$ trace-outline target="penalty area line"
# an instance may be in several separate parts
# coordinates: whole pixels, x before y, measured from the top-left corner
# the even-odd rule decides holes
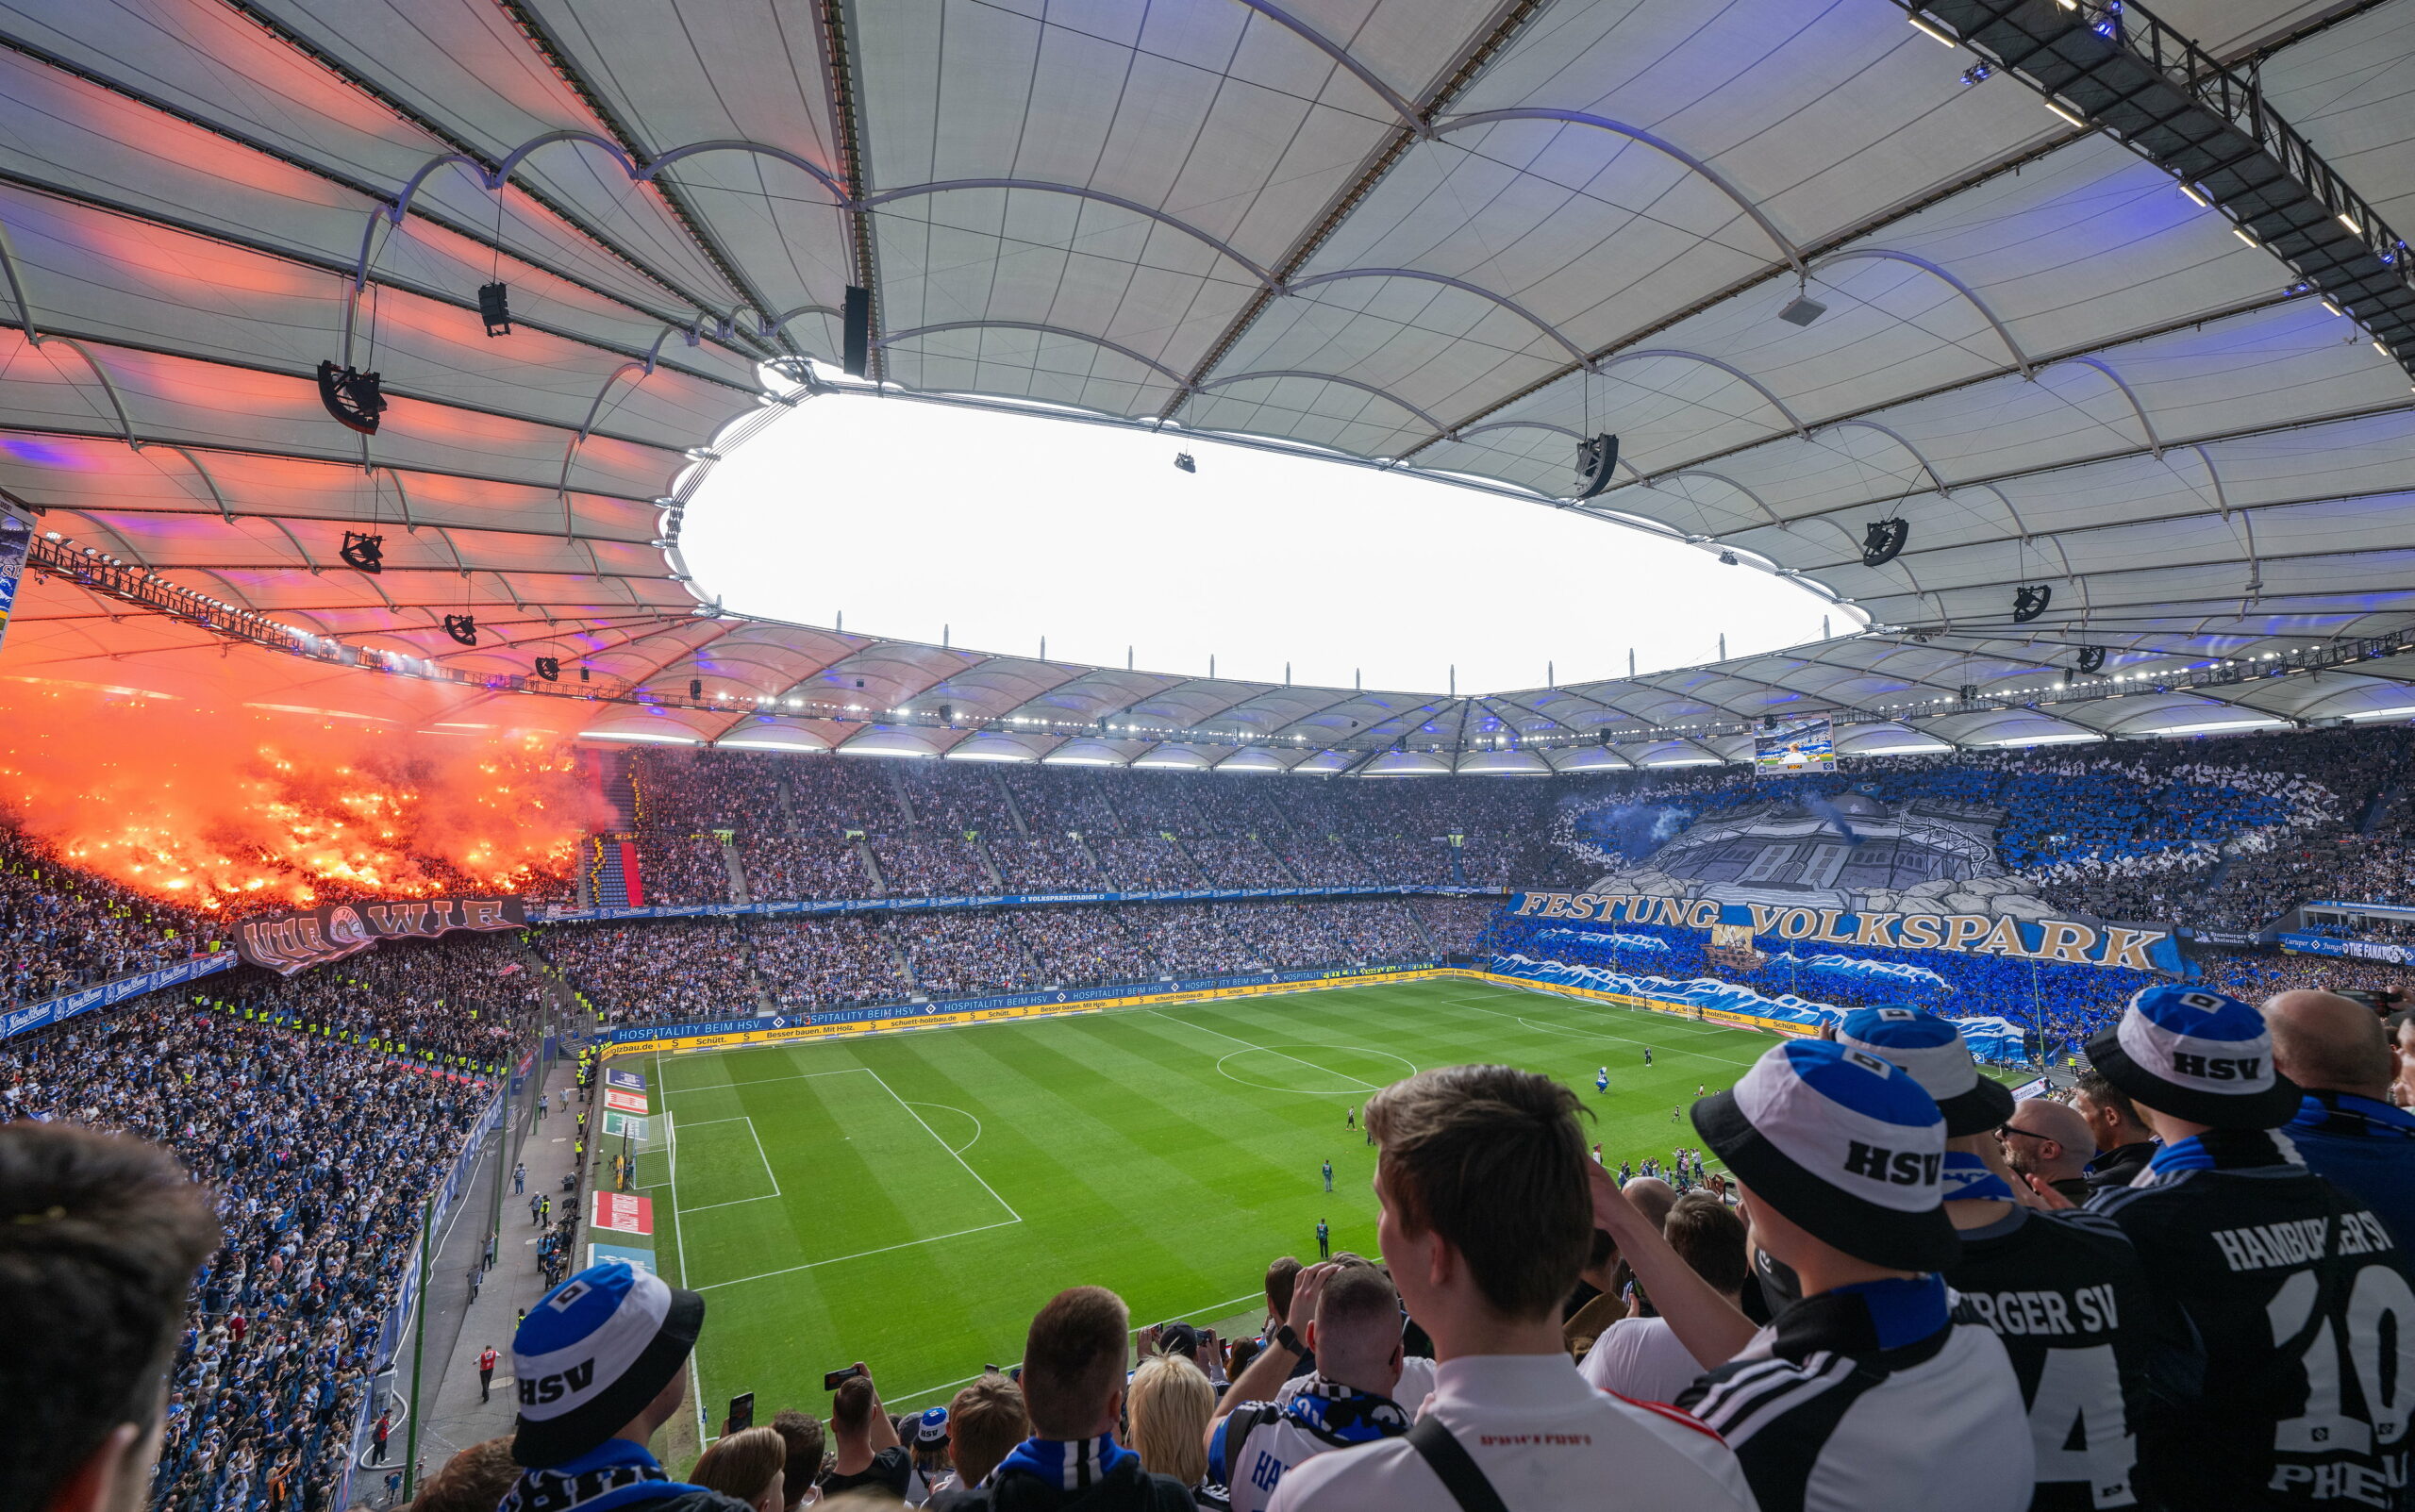
[[[1019,1224],[1024,1221],[1018,1216],[1009,1220],[878,1248],[721,1282],[695,1285],[692,1289],[699,1291],[726,1288],[850,1261]]]

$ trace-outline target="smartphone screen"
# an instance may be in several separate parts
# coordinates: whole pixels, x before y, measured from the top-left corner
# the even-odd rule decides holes
[[[848,1367],[826,1372],[824,1376],[824,1390],[834,1391],[845,1381],[862,1372],[859,1367],[852,1365]]]

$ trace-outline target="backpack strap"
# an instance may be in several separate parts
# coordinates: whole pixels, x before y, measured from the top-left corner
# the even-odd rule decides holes
[[[1406,1437],[1433,1470],[1463,1512],[1508,1512],[1506,1504],[1455,1435],[1431,1412],[1419,1420]]]

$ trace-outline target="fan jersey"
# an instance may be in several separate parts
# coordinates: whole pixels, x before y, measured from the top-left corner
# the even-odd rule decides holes
[[[2011,1205],[2006,1218],[1990,1227],[1961,1231],[1962,1257],[1943,1272],[1960,1304],[1960,1316],[1985,1324],[1998,1335],[2019,1380],[2037,1460],[2031,1512],[2084,1512],[2138,1505],[2136,1429],[2150,1412],[2151,1384],[2158,1370],[2186,1374],[2193,1345],[2172,1303],[2153,1290],[2128,1237],[2107,1218],[2084,1212],[2044,1213]]]
[[[2215,1131],[2164,1147],[2132,1188],[2099,1193],[2090,1206],[2128,1235],[2155,1286],[2174,1298],[2203,1342],[2206,1364],[2202,1394],[2184,1410],[2154,1413],[2141,1428],[2140,1477],[2172,1506],[2241,1508],[2404,1508],[2410,1505],[2408,1413],[2415,1401],[2415,1302],[2390,1231],[2363,1203],[2300,1165],[2285,1137],[2258,1132]]]
[[[2004,1431],[2023,1420],[2021,1391],[2002,1343],[1984,1326],[1954,1321],[1947,1286],[1933,1276],[1860,1284],[1806,1298],[1790,1306],[1736,1358],[1699,1378],[1676,1403],[1724,1437],[1742,1465],[1761,1512],[1894,1512],[1898,1509],[1953,1508],[1957,1512],[2019,1512],[2030,1504],[2035,1462],[2029,1435]]]

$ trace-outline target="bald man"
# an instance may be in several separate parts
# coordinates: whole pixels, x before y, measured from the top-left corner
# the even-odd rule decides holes
[[[2384,1023],[2370,1006],[2330,992],[2293,989],[2268,1000],[2263,1011],[2272,1033],[2275,1069],[2306,1093],[2300,1112],[2285,1130],[2307,1167],[2359,1198],[2386,1221],[2399,1241],[2399,1269],[2415,1276],[2415,1115],[2390,1105],[2390,1089],[2397,1066]]]
[[[2077,1205],[2086,1204],[2090,1191],[2085,1173],[2094,1150],[2094,1138],[2086,1120],[2074,1108],[2041,1096],[2018,1101],[1996,1137],[2010,1169],[2034,1189],[2051,1188]]]

